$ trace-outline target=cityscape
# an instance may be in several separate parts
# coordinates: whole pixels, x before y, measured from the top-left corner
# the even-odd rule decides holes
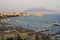
[[[60,4],[59,6],[60,1],[58,0],[0,0],[0,40],[60,40]]]
[[[54,40],[57,39],[60,36],[57,36],[58,33],[60,35],[60,31],[56,32],[56,33],[51,33],[49,32],[50,30],[54,30],[53,28],[54,28],[53,26],[57,26],[58,28],[60,25],[59,23],[53,23],[53,25],[52,28],[45,27],[44,29],[41,30],[32,30],[27,28],[19,27],[18,26],[15,26],[11,24],[5,23],[3,22],[5,18],[6,20],[11,20],[10,17],[21,17],[22,16],[23,17],[24,16],[24,17],[29,17],[29,16],[36,16],[36,17],[41,17],[44,16],[45,14],[37,13],[37,14],[31,14],[31,13],[21,13],[21,12],[9,12],[10,13],[6,12],[4,13],[4,12],[0,12],[0,40]],[[19,20],[17,20],[17,24],[18,24]],[[47,31],[47,33],[43,33]],[[27,24],[29,26],[29,24]],[[3,19],[3,20],[2,19]],[[22,24],[23,25],[23,24]],[[56,30],[56,29],[55,29]],[[57,36],[57,37],[56,36]]]

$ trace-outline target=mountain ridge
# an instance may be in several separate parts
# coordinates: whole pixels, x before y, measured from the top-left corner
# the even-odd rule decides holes
[[[23,11],[26,12],[55,12],[57,11],[50,10],[43,7],[38,7],[40,8],[31,8],[27,10]]]

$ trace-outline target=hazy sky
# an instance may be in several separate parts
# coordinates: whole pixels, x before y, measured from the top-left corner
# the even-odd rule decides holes
[[[31,8],[35,8],[42,7],[53,10],[58,11],[60,11],[60,7],[59,3],[60,5],[60,0],[0,0],[0,11],[3,10],[19,10],[17,9],[21,10],[25,10]]]

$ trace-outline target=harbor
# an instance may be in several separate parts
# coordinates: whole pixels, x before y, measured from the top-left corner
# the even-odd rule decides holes
[[[12,30],[14,31],[14,33],[16,32],[16,40],[18,40],[19,39],[19,40],[39,40],[40,38],[41,40],[58,40],[59,39],[59,36],[58,35],[60,35],[60,26],[59,26],[59,23],[58,20],[52,19],[55,18],[55,15],[53,17],[51,16],[52,17],[51,19],[49,18],[50,19],[49,21],[44,19],[44,20],[42,20],[43,17],[45,18],[46,16],[27,16],[27,17],[24,17],[24,16],[18,16],[18,17],[10,17],[10,18],[8,17],[8,18],[4,18],[0,20],[3,23],[4,26],[3,27],[5,31],[5,28],[8,29],[7,31],[4,32],[8,32],[9,35],[9,33]],[[11,37],[7,35],[7,37]],[[15,39],[15,37],[12,38]],[[20,39],[20,37],[22,38]],[[5,38],[8,39],[8,38]],[[39,22],[39,21],[41,21]],[[14,36],[14,34],[13,35]],[[58,17],[58,16],[57,16]],[[17,18],[17,19],[16,19]],[[32,19],[33,18],[33,19]],[[2,31],[2,30],[1,30]],[[5,35],[5,34],[4,34]],[[19,35],[19,36],[18,36]],[[19,38],[18,37],[19,37]],[[2,38],[1,38],[2,39]]]
[[[7,26],[10,24],[6,24],[6,27],[4,24],[4,27],[1,23],[2,27],[0,29],[0,40],[41,40],[39,39],[46,40],[54,40],[56,38],[51,34],[42,34],[41,32],[37,32],[33,30],[25,29],[20,27],[9,25],[11,26]]]
[[[60,40],[60,6],[59,3],[60,5],[60,0],[0,0],[0,40]]]

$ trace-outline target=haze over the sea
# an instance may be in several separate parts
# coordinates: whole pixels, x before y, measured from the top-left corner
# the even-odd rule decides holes
[[[60,5],[60,0],[0,0],[0,11],[22,11],[32,8],[36,8],[43,7],[49,9],[49,10],[60,11],[60,7],[59,3]]]

